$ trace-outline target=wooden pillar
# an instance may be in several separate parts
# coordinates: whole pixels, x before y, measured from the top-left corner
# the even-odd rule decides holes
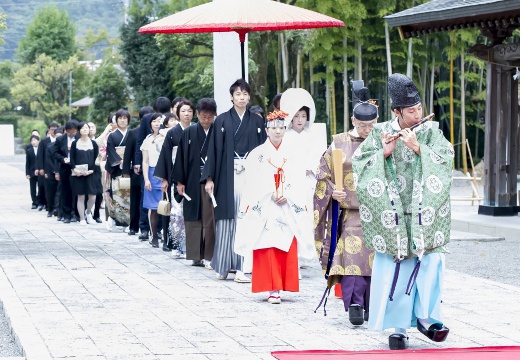
[[[516,69],[510,66],[520,61],[520,44],[508,44],[504,45],[497,45],[490,49],[490,58],[487,67],[487,84],[485,130],[485,149],[484,160],[485,164],[484,187],[484,204],[479,206],[478,214],[497,216],[508,216],[517,215],[520,209],[517,205],[517,181],[519,149],[518,138],[518,81],[513,79]]]

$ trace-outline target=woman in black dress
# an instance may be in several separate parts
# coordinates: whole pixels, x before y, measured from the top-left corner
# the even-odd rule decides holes
[[[80,225],[90,224],[94,223],[92,212],[95,202],[97,187],[96,177],[93,175],[95,166],[95,161],[99,151],[96,142],[91,140],[89,136],[90,128],[88,123],[80,122],[77,127],[81,137],[72,143],[70,153],[70,163],[72,171],[71,182],[71,187],[73,191],[77,196],[77,207],[80,218]],[[85,196],[88,196],[87,208],[85,211]]]

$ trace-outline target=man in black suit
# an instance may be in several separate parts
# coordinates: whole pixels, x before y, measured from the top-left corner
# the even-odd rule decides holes
[[[77,136],[77,121],[73,120],[69,120],[65,126],[65,131],[66,135],[62,136],[55,141],[53,148],[53,154],[54,158],[59,164],[59,169],[56,170],[59,174],[59,180],[61,184],[60,205],[64,223],[70,223],[74,217],[75,205],[73,208],[73,195],[70,183],[71,169],[70,164],[70,149],[72,142],[76,140]]]
[[[40,141],[38,148],[36,164],[39,172],[38,177],[39,187],[40,193],[39,191],[40,204],[46,204],[47,216],[51,218],[54,208],[53,206],[54,202],[49,203],[47,195],[47,187],[49,186],[54,187],[54,184],[51,184],[47,181],[48,177],[46,176],[45,167],[48,146],[55,141],[54,132],[58,128],[58,124],[53,122],[54,123],[49,124],[47,132],[47,137]],[[55,193],[55,189],[50,189],[48,190]]]
[[[38,207],[37,187],[38,179],[38,170],[36,164],[37,154],[39,142],[39,137],[36,135],[32,135],[30,138],[30,144],[26,148],[26,177],[30,182],[30,191],[32,203],[32,209],[37,209]]]
[[[130,206],[130,222],[128,235],[135,235],[140,230],[143,235],[149,231],[149,227],[140,227],[141,207],[141,182],[143,176],[140,167],[136,165],[136,148],[140,130],[140,126],[134,129],[128,131],[128,137],[123,160],[123,177],[131,177]],[[139,114],[139,118],[141,122],[145,115],[153,113],[153,108],[148,106],[140,109]]]
[[[49,142],[45,149],[46,155],[45,153],[44,166],[45,190],[48,212],[46,217],[52,217],[52,215],[59,216],[60,212],[59,205],[60,204],[59,197],[59,173],[56,172],[59,167],[59,163],[54,159],[53,154],[54,142]],[[63,135],[64,129],[62,126],[53,131],[53,137],[56,139]]]

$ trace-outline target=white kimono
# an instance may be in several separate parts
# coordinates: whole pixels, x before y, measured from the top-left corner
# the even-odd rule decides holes
[[[244,268],[250,268],[253,250],[268,248],[275,248],[288,252],[294,236],[297,240],[298,251],[305,259],[311,259],[315,255],[312,234],[301,230],[307,227],[305,223],[309,221],[309,214],[313,210],[306,205],[303,197],[298,195],[304,190],[305,184],[304,171],[300,168],[284,139],[277,150],[268,139],[265,143],[254,149],[247,158],[246,163],[247,172],[238,215],[237,228],[234,250],[237,254],[244,256]],[[276,204],[271,197],[275,191],[275,175],[279,166],[284,170],[285,181],[280,183],[278,193],[287,199],[287,203],[281,206]]]
[[[302,222],[301,228],[301,232],[305,233],[304,238],[309,240],[309,245],[314,247],[314,226],[313,203],[313,198],[317,181],[315,175],[320,162],[321,157],[327,149],[326,132],[325,124],[314,124],[311,128],[309,122],[300,134],[290,128],[287,129],[284,139],[288,147],[291,154],[295,156],[298,163],[298,167],[303,171],[304,181],[304,186],[301,193],[296,195],[300,198],[298,201],[305,204],[308,210],[307,217],[309,218]],[[298,256],[300,261],[305,260],[307,256],[301,253],[299,243]],[[316,259],[315,255],[310,259]]]

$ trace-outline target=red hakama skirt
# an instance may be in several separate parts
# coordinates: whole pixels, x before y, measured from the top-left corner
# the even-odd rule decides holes
[[[276,248],[257,249],[253,251],[252,288],[252,293],[282,290],[295,292],[299,292],[298,265],[298,255],[296,238],[294,236],[288,253]]]

